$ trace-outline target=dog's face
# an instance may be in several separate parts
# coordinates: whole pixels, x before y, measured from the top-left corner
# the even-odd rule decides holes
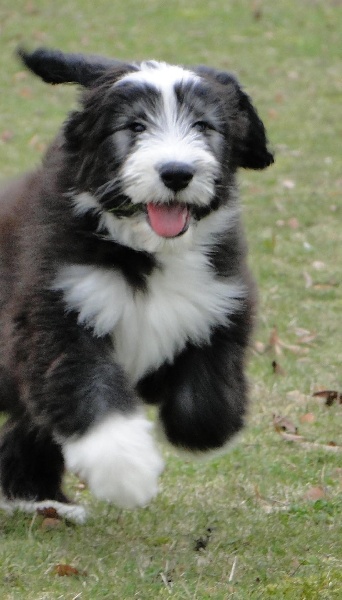
[[[117,130],[113,135],[114,146],[123,158],[118,174],[122,191],[134,206],[140,205],[147,215],[147,223],[159,237],[172,238],[185,233],[198,213],[195,209],[209,206],[216,194],[216,188],[222,177],[222,162],[225,143],[225,123],[222,103],[211,91],[210,86],[195,74],[180,68],[155,63],[142,65],[140,71],[126,75],[114,85],[115,92],[119,94],[121,103],[121,113],[116,124]]]
[[[229,191],[237,167],[264,168],[274,160],[267,149],[264,127],[249,100],[232,76],[202,67],[191,70],[156,62],[145,62],[138,65],[96,65],[77,55],[87,79],[82,81],[80,63],[75,77],[75,55],[53,55],[59,65],[51,64],[51,54],[43,56],[33,65],[23,56],[29,67],[49,81],[56,82],[53,78],[57,71],[61,81],[75,80],[87,86],[82,99],[82,110],[72,113],[64,129],[66,151],[68,155],[68,168],[73,171],[73,188],[71,192],[75,210],[79,215],[93,209],[100,215],[101,226],[119,241],[138,249],[155,251],[178,242],[179,238],[189,237],[197,222],[229,200]]]

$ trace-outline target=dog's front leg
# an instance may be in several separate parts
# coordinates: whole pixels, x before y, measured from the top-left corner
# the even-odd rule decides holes
[[[129,384],[121,367],[115,363],[111,340],[94,336],[91,330],[80,326],[73,314],[66,315],[58,310],[49,315],[46,309],[43,328],[41,315],[36,324],[34,337],[26,337],[25,368],[25,381],[23,387],[26,402],[34,423],[50,433],[51,437],[60,445],[67,468],[81,477],[98,498],[113,502],[122,507],[131,508],[144,505],[157,494],[157,482],[163,463],[155,447],[150,423],[144,416],[138,404],[136,395]]]
[[[247,385],[244,373],[244,347],[247,341],[235,334],[232,328],[218,330],[212,337],[211,343],[201,347],[191,344],[177,357],[172,365],[166,365],[140,382],[138,389],[145,401],[160,404],[160,417],[162,426],[169,441],[176,446],[194,452],[204,452],[222,449],[243,426],[247,403]]]
[[[64,456],[67,468],[75,473],[86,482],[95,496],[124,508],[132,508],[146,505],[158,492],[158,477],[161,473],[163,468],[163,462],[155,447],[151,432],[152,424],[141,414],[137,413],[123,414],[111,412],[81,435],[65,439],[61,441]]]

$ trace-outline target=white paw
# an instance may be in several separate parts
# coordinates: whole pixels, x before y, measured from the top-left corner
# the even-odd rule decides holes
[[[152,424],[140,414],[135,414],[127,416],[117,413],[98,423],[83,436],[63,442],[63,452],[67,468],[76,474],[87,483],[93,494],[100,499],[115,503],[118,507],[129,508],[146,505],[158,492],[158,478],[163,469],[163,461],[156,448],[151,434]]]
[[[86,511],[83,507],[76,504],[69,504],[47,499],[43,501],[13,499],[5,499],[0,496],[0,509],[12,514],[16,509],[26,513],[36,513],[37,511],[52,508],[57,512],[58,516],[82,525],[86,521],[87,515]]]

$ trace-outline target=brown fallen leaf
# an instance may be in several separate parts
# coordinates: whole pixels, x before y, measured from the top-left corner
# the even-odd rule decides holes
[[[54,574],[60,576],[77,576],[82,574],[78,569],[70,565],[66,564],[58,564],[54,567],[53,572]]]
[[[309,412],[310,413],[306,413],[300,417],[300,419],[301,423],[305,423],[310,424],[315,422],[316,418],[314,414]]]
[[[294,189],[296,185],[295,181],[288,179],[284,180],[283,180],[282,184],[285,189],[290,190]]]
[[[41,529],[46,531],[61,528],[63,525],[62,521],[58,518],[44,518],[41,525]]]
[[[340,403],[341,405],[342,403],[342,393],[339,392],[334,390],[321,390],[323,391],[314,392],[313,397],[319,397],[323,398],[327,401],[325,402],[326,406],[331,406],[335,401]]]
[[[277,328],[276,326],[272,329],[268,343],[267,348],[273,350],[277,356],[281,356],[283,353],[283,349],[287,350],[296,354],[306,354],[309,350],[300,346],[296,344],[290,344],[284,341],[280,338],[278,334]]]
[[[279,433],[283,433],[285,432],[298,435],[297,434],[298,429],[292,421],[286,417],[279,415],[273,415],[273,425],[275,430]]]
[[[326,264],[322,261],[317,260],[312,263],[312,267],[317,271],[322,271],[326,269]]]
[[[296,328],[295,331],[296,336],[299,338],[298,341],[301,344],[310,344],[317,338],[317,334],[316,332],[312,332],[308,330],[300,328]]]
[[[47,506],[47,507],[37,509],[37,514],[44,517],[44,518],[55,519],[59,519],[59,516],[57,511],[55,508]]]
[[[273,119],[271,120],[277,119],[279,115],[279,111],[273,108],[270,108],[268,111],[268,115],[269,119]]]
[[[29,147],[41,153],[46,149],[46,145],[45,142],[41,141],[40,136],[37,134],[36,134],[32,136],[33,137],[29,140],[28,145]]]
[[[280,339],[278,333],[277,327],[275,325],[271,331],[268,343],[269,348],[274,350],[275,354],[279,356],[282,355],[282,351]]]
[[[3,143],[7,143],[11,141],[14,137],[14,135],[13,131],[9,130],[4,130],[0,135],[0,139]]]
[[[297,218],[295,217],[291,217],[293,218],[288,219],[287,223],[290,228],[293,229],[298,229],[299,227],[299,222]]]
[[[284,431],[278,431],[278,432],[285,441],[294,442],[304,443],[305,441],[304,437],[300,435],[291,433],[288,433]]]
[[[19,83],[23,81],[28,79],[28,75],[27,71],[20,71],[14,74],[13,79],[15,83]]]
[[[258,354],[262,354],[264,353],[266,349],[266,345],[263,342],[259,341],[255,341],[254,344],[254,349]]]
[[[322,444],[320,443],[307,441],[303,436],[289,433],[282,431],[278,431],[278,432],[284,441],[292,442],[296,442],[300,444],[304,448],[311,450],[322,450],[337,453],[342,451],[342,446],[337,445],[333,442],[329,442],[328,444]]]
[[[335,281],[330,281],[332,282],[324,283],[316,283],[313,285],[313,289],[318,290],[327,291],[325,290],[330,290],[334,288],[338,285]]]
[[[28,2],[27,2],[24,9],[27,14],[32,15],[39,14],[39,10],[36,7],[34,2],[30,1]]]
[[[291,401],[294,402],[298,403],[307,404],[308,400],[308,395],[305,394],[299,390],[292,390],[286,393],[286,398]]]
[[[272,369],[274,374],[284,376],[286,373],[284,369],[282,368],[278,362],[274,360],[273,362],[272,360]]]
[[[30,99],[33,97],[33,93],[31,88],[28,86],[24,86],[26,87],[22,87],[19,91],[19,96],[26,99]]]
[[[326,497],[326,493],[324,488],[321,486],[311,487],[304,495],[303,498],[306,500],[312,501],[314,502],[318,500],[322,499]]]
[[[74,488],[80,491],[83,491],[87,489],[87,486],[85,482],[79,481],[75,484]]]
[[[255,20],[259,20],[262,18],[263,14],[261,2],[260,0],[254,0],[252,4],[252,13],[253,17]]]
[[[305,271],[303,271],[303,275],[305,283],[305,288],[308,289],[312,287],[313,283],[313,281],[311,275]]]

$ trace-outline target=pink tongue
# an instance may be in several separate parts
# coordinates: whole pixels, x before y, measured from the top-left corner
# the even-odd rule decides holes
[[[150,224],[152,228],[159,236],[166,237],[174,237],[180,234],[186,226],[189,214],[188,208],[186,206],[176,203],[168,205],[148,203],[147,208]]]

